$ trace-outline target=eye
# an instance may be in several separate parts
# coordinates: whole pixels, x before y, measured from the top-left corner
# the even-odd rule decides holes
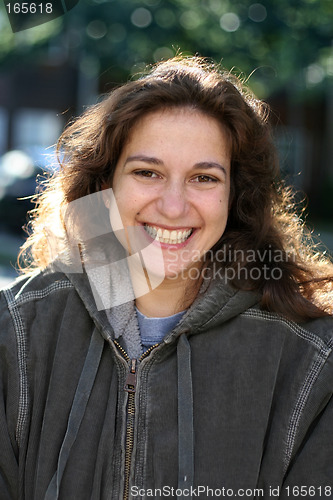
[[[192,181],[193,182],[203,183],[218,182],[218,179],[215,178],[208,175],[201,174],[193,178]]]
[[[133,171],[134,175],[147,178],[155,178],[159,176],[154,172],[150,170],[140,170],[138,171]]]

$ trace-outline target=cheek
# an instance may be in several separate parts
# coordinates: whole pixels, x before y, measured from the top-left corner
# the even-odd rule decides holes
[[[222,235],[225,229],[227,222],[229,210],[228,209],[228,200],[223,197],[220,197],[215,207],[211,207],[212,224],[215,228],[216,232],[222,234],[217,234],[218,239]]]

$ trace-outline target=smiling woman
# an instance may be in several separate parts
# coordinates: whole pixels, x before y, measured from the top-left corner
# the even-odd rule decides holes
[[[62,166],[38,198],[36,210],[32,213],[31,233],[23,248],[28,264],[23,277],[0,295],[0,337],[2,402],[0,408],[0,497],[20,499],[127,499],[170,496],[172,490],[180,498],[217,495],[242,496],[245,491],[264,498],[300,496],[332,496],[333,340],[333,264],[306,243],[304,226],[296,215],[291,192],[279,179],[279,169],[268,120],[268,109],[233,76],[199,58],[176,58],[159,64],[141,78],[121,86],[67,127],[58,142]]]

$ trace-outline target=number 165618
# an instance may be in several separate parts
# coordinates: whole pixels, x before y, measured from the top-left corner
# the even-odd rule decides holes
[[[17,3],[10,3],[6,4],[8,14],[41,14],[45,13],[47,14],[51,14],[53,10],[53,6],[52,3],[45,3],[47,4],[42,3],[38,4],[39,3],[31,3],[25,2],[21,3],[15,2]]]

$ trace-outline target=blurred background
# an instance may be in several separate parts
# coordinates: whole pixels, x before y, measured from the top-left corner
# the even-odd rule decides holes
[[[309,227],[319,236],[328,251],[333,252],[333,0],[266,0],[261,3],[250,0],[81,0],[65,15],[37,26],[13,34],[3,2],[0,6],[0,286],[14,278],[17,253],[25,234],[22,228],[27,222],[26,212],[34,207],[28,196],[34,193],[37,177],[58,169],[53,146],[66,123],[115,86],[137,76],[145,66],[179,53],[209,57],[245,79],[256,95],[270,104],[272,121],[283,173],[287,179],[306,199]],[[21,28],[29,27],[29,18]]]

